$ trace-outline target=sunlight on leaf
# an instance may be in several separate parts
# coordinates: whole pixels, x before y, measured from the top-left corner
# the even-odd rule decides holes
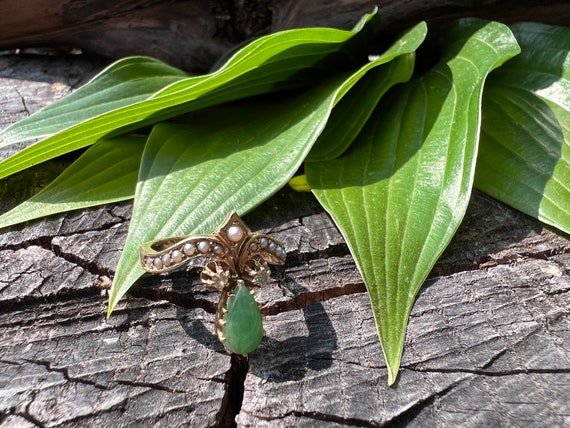
[[[211,233],[231,210],[236,210],[240,215],[250,210],[284,186],[298,168],[324,126],[336,99],[338,89],[346,79],[341,76],[306,93],[294,96],[281,95],[277,100],[273,96],[248,100],[234,105],[216,107],[191,114],[185,124],[161,124],[156,126],[150,135],[143,158],[128,237],[111,288],[108,314],[110,314],[120,298],[144,272],[139,265],[139,248],[145,241],[183,234]]]
[[[378,64],[369,63],[352,73],[342,74],[304,94],[288,99],[283,95],[278,97],[252,99],[237,106],[221,107],[191,114],[192,123],[179,128],[161,125],[152,134],[144,157],[129,236],[115,276],[111,290],[108,315],[112,311],[118,300],[144,272],[138,263],[138,252],[141,244],[152,239],[180,234],[210,233],[232,209],[241,215],[256,206],[283,187],[296,171],[328,121],[333,107],[364,77]],[[153,144],[162,144],[167,139],[173,153],[153,152]],[[181,151],[185,141],[188,146],[184,156],[174,162],[173,154]],[[412,65],[408,59],[405,74],[409,77]],[[187,183],[185,188],[177,189],[175,182]],[[416,37],[418,45],[424,37]],[[148,165],[153,165],[155,169],[150,171]]]
[[[479,189],[525,213],[570,234],[570,29],[539,24],[524,24],[513,25],[513,30],[523,52],[491,75],[484,93],[482,132],[480,153],[477,166],[475,184]]]
[[[354,140],[370,116],[376,105],[387,90],[397,83],[405,82],[409,80],[413,72],[415,52],[425,38],[427,31],[426,23],[420,23],[407,32],[401,37],[383,54],[367,65],[370,71],[361,79],[339,103],[335,108],[325,129],[318,139],[308,156],[306,161],[320,161],[332,159],[342,154]]]
[[[311,28],[290,30],[269,35],[255,40],[239,51],[220,69],[210,74],[186,79],[169,86],[150,98],[100,115],[56,134],[25,149],[0,162],[0,179],[47,160],[90,145],[101,138],[115,136],[195,110],[281,89],[311,85],[344,70],[353,68],[361,64],[364,58],[358,58],[358,51],[362,54],[366,44],[366,37],[359,37],[360,33],[327,28]],[[378,19],[377,14],[370,14],[365,17],[366,24],[361,31],[365,32],[367,25],[376,26]],[[32,121],[26,126],[34,126]]]
[[[450,240],[463,217],[469,199],[473,178],[479,128],[481,93],[486,73],[520,51],[508,27],[501,24],[477,20],[463,20],[451,27],[444,59],[422,78],[393,89],[384,97],[363,131],[344,155],[331,161],[305,164],[307,178],[316,196],[333,218],[346,240],[367,286],[388,370],[388,385],[395,382],[401,359],[408,317],[416,294],[435,262]]]
[[[188,78],[188,74],[153,58],[145,57],[129,57],[117,61],[101,72],[82,87],[58,101],[41,109],[37,112],[0,132],[0,147],[29,139],[43,137],[56,133],[107,112],[139,102],[149,97],[159,90],[177,81]]]
[[[90,148],[65,170],[50,184],[29,199],[8,212],[0,216],[0,228],[59,213],[130,199],[134,196],[139,168],[146,137],[130,136],[125,136],[107,140],[101,140]]]

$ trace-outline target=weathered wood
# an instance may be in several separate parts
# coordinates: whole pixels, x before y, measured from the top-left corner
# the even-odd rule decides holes
[[[196,0],[134,0],[121,2],[93,0],[3,0],[0,4],[0,14],[3,24],[0,28],[0,49],[19,49],[45,47],[67,51],[76,48],[113,58],[136,54],[151,55],[188,70],[204,70],[209,68],[220,55],[230,47],[255,36],[291,28],[315,26],[327,26],[348,29],[364,14],[379,6],[384,35],[390,38],[422,20],[428,21],[431,37],[437,41],[441,32],[451,21],[460,17],[474,16],[503,21],[509,23],[528,20],[563,25],[570,23],[570,4],[565,0],[493,0],[487,1],[427,0],[385,0],[381,2],[366,0],[317,1],[281,0],[216,1]]]
[[[239,426],[378,426],[382,425],[559,426],[569,425],[570,403],[570,242],[547,230],[537,222],[475,192],[464,223],[419,296],[413,310],[399,379],[394,389],[386,386],[387,375],[363,283],[337,229],[311,195],[283,190],[245,218],[251,228],[272,233],[287,243],[288,263],[273,271],[276,281],[257,295],[265,313],[267,336],[248,361],[227,356],[212,331],[217,295],[205,292],[193,271],[142,279],[107,322],[104,317],[106,298],[100,287],[113,273],[128,226],[131,205],[125,203],[47,219],[0,232],[0,425],[5,426],[191,426],[230,425],[235,415]],[[3,127],[59,96],[102,65],[81,57],[35,59],[0,57],[0,117]],[[0,188],[2,211],[27,196],[25,174]],[[51,174],[39,175],[40,168],[31,176],[43,181]]]

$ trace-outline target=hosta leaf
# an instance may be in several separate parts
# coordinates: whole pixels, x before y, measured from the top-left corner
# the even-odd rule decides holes
[[[188,112],[214,105],[285,88],[306,86],[343,69],[354,67],[362,58],[354,58],[356,52],[361,51],[369,30],[367,25],[362,25],[361,33],[325,28],[315,28],[290,30],[266,36],[254,41],[236,53],[223,67],[208,75],[185,79],[171,85],[148,99],[102,114],[41,141],[0,162],[0,179],[49,159],[92,144],[100,138],[114,136]],[[365,16],[365,23],[374,28],[378,19],[376,13]]]
[[[368,65],[370,71],[365,75],[335,107],[325,129],[318,139],[308,156],[306,161],[321,161],[335,158],[344,152],[356,137],[370,116],[377,103],[387,90],[395,84],[408,81],[412,75],[416,50],[424,40],[427,32],[427,25],[422,22],[407,32],[394,43],[391,48]]]
[[[341,74],[303,94],[272,96],[248,100],[237,105],[222,106],[192,113],[185,124],[158,124],[151,134],[143,157],[129,234],[111,287],[108,315],[130,287],[143,273],[138,260],[139,246],[149,240],[184,234],[211,233],[232,209],[241,215],[259,204],[285,185],[297,170],[326,124],[334,105],[371,69],[367,64],[355,72]]]
[[[188,78],[188,74],[176,68],[170,66],[156,59],[147,57],[127,57],[116,62],[104,70],[79,89],[62,99],[44,108],[0,132],[0,147],[24,140],[43,137],[56,133],[107,112],[142,101],[167,86],[177,81]]]
[[[473,178],[480,119],[480,105],[483,82],[488,72],[519,51],[516,41],[507,27],[501,24],[477,20],[464,20],[452,26],[443,60],[422,78],[396,88],[383,98],[362,132],[344,155],[331,161],[305,164],[308,180],[316,196],[338,225],[346,240],[367,286],[388,370],[388,384],[395,381],[401,358],[408,317],[416,294],[435,262],[450,240],[463,217],[469,199]]]
[[[123,136],[112,139],[99,141],[90,148],[65,170],[50,184],[29,199],[8,212],[0,216],[0,228],[59,213],[130,199],[134,196],[139,168],[146,137],[132,136]]]
[[[157,124],[150,135],[143,157],[129,232],[111,289],[109,307],[109,315],[119,299],[144,272],[139,265],[138,256],[140,245],[149,240],[184,234],[211,233],[232,209],[242,215],[267,198],[286,183],[300,165],[310,147],[324,126],[336,97],[336,90],[343,80],[336,79],[305,94],[294,96],[281,95],[277,101],[274,97],[248,100],[237,105],[222,106],[193,113],[186,124]]]
[[[488,194],[566,233],[570,232],[570,28],[525,23],[512,26],[523,52],[491,75],[484,91],[481,145],[474,184]]]

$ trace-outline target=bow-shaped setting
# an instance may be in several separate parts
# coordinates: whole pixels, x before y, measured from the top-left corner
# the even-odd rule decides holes
[[[247,354],[257,348],[263,336],[262,316],[257,303],[253,297],[251,287],[267,285],[271,276],[268,263],[283,265],[286,255],[283,244],[269,235],[252,232],[236,213],[232,211],[222,225],[210,235],[181,236],[149,242],[140,247],[140,262],[146,271],[153,274],[169,272],[182,267],[194,260],[202,258],[207,261],[200,275],[206,289],[221,292],[216,313],[215,331],[228,353]]]

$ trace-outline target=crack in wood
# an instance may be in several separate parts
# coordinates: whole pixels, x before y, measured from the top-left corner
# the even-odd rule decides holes
[[[133,297],[138,298],[144,298],[151,301],[166,301],[172,304],[188,309],[200,308],[213,315],[217,309],[216,303],[203,299],[185,296],[186,295],[173,290],[162,287],[137,287],[135,286],[129,290],[129,294]]]
[[[41,421],[29,413],[28,412],[27,405],[25,411],[18,411],[14,408],[10,408],[7,413],[0,413],[0,424],[3,424],[6,419],[11,415],[19,417],[23,419],[27,422],[38,428],[43,428],[47,426],[41,422]]]
[[[315,291],[307,291],[296,295],[288,300],[276,302],[265,306],[261,310],[264,316],[274,315],[285,312],[303,309],[315,303],[320,303],[337,297],[366,292],[366,288],[364,283],[348,283],[341,286],[323,289]]]
[[[414,371],[424,373],[461,373],[472,374],[480,376],[498,377],[513,376],[524,374],[570,374],[570,368],[546,368],[542,369],[538,368],[527,368],[493,371],[482,369],[452,368],[437,368],[423,367],[419,368],[408,365],[404,368]]]
[[[331,423],[335,423],[339,425],[343,425],[357,427],[372,428],[376,428],[384,426],[383,424],[379,424],[372,421],[355,418],[345,418],[335,415],[311,411],[301,411],[295,410],[274,416],[263,416],[254,414],[242,408],[242,412],[260,420],[270,422],[285,419],[292,416],[300,418],[304,418],[317,421]]]
[[[400,427],[408,425],[411,422],[425,409],[433,405],[437,399],[442,398],[454,389],[465,380],[465,378],[461,378],[439,391],[433,393],[423,399],[419,400],[401,413],[381,424],[382,427]]]
[[[570,253],[570,247],[566,246],[561,246],[556,248],[551,248],[543,251],[527,252],[523,252],[506,257],[494,258],[490,255],[474,258],[471,263],[449,264],[451,263],[437,263],[427,277],[429,279],[441,276],[449,276],[458,273],[479,270],[486,270],[503,265],[511,265],[522,262],[529,259],[544,260],[548,260],[552,257],[559,255]]]
[[[249,361],[247,356],[231,354],[231,364],[225,376],[224,381],[226,385],[225,393],[221,403],[221,406],[215,418],[216,421],[215,426],[221,428],[230,428],[236,426],[235,418],[242,409],[242,404],[245,387],[245,380],[249,370]]]
[[[96,382],[81,378],[70,376],[68,367],[54,367],[51,361],[39,360],[28,359],[24,358],[23,361],[33,364],[39,365],[45,367],[48,372],[53,372],[62,374],[63,378],[70,383],[79,383],[89,385],[102,390],[109,390],[110,388],[104,385],[102,385]]]
[[[170,388],[166,386],[155,383],[147,382],[136,381],[126,380],[117,380],[117,379],[113,381],[117,384],[135,387],[140,387],[152,389],[160,391],[163,391],[171,393],[182,394],[186,394],[189,392],[185,390],[174,389],[176,388]]]

